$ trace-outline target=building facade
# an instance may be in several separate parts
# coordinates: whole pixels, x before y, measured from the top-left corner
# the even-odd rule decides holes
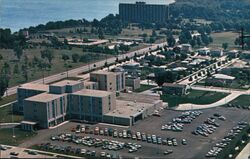
[[[17,103],[13,105],[15,106],[13,108],[14,112],[19,113],[23,113],[24,101],[25,99],[39,94],[44,93],[49,91],[49,89],[48,85],[39,84],[35,84],[27,83],[29,84],[24,84],[18,87],[17,90]]]
[[[86,89],[82,89],[84,83],[77,81],[70,81],[66,80],[53,84],[49,86],[49,92],[43,93],[24,99],[23,105],[24,119],[26,121],[32,122],[36,122],[41,128],[47,128],[52,127],[59,124],[68,119],[76,119],[97,122],[101,122],[103,114],[107,113],[114,110],[116,106],[115,93],[106,91],[94,90]]]
[[[188,94],[190,90],[190,86],[186,85],[179,84],[165,83],[164,83],[162,87],[164,93],[174,95],[179,95],[179,96]]]
[[[123,72],[115,72],[99,71],[95,71],[97,72],[90,73],[90,81],[99,83],[98,84],[98,89],[101,90],[114,92],[117,91],[121,91],[125,89],[125,73]]]
[[[69,95],[68,98],[70,105],[68,115],[69,113],[69,118],[96,122],[102,122],[103,120],[102,118],[104,114],[114,110],[116,106],[115,94],[111,92],[94,90],[83,90],[79,91]]]
[[[67,95],[65,94],[58,95],[56,94],[43,93],[38,95],[28,98],[24,100],[24,120],[29,121],[37,122],[41,128],[48,128],[59,124],[66,120],[65,119],[67,112]]]
[[[137,2],[134,4],[124,3],[120,3],[119,6],[119,14],[122,20],[127,22],[138,23],[164,23],[167,21],[168,17],[168,5],[151,4],[147,4],[144,2]]]

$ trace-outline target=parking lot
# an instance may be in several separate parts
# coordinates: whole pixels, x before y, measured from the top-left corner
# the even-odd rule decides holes
[[[31,146],[37,144],[45,143],[49,143],[58,145],[69,146],[76,148],[85,149],[91,151],[95,151],[96,155],[100,156],[101,152],[123,156],[130,157],[135,157],[135,156],[143,158],[151,157],[158,158],[204,158],[208,151],[215,146],[218,141],[222,140],[226,133],[240,121],[250,121],[250,112],[243,109],[218,107],[220,108],[217,108],[202,110],[203,113],[200,115],[189,124],[185,124],[183,131],[179,132],[175,132],[171,131],[161,130],[162,126],[167,124],[169,122],[174,118],[180,115],[182,112],[170,110],[165,110],[161,113],[161,117],[153,116],[137,122],[135,125],[130,128],[121,127],[116,126],[112,126],[101,124],[89,125],[87,124],[70,122],[64,125],[52,130],[43,130],[39,131],[37,136],[30,141],[23,144],[23,146]],[[130,154],[129,149],[125,148],[117,150],[104,149],[101,147],[94,147],[86,146],[82,144],[77,144],[72,142],[54,141],[50,139],[51,136],[56,135],[63,133],[67,133],[76,134],[71,130],[76,128],[77,125],[82,125],[89,126],[93,131],[97,126],[101,130],[105,130],[105,128],[112,128],[118,132],[118,136],[116,137],[111,136],[102,134],[95,135],[93,132],[89,133],[77,133],[76,136],[88,137],[92,137],[96,138],[100,140],[105,139],[112,141],[118,141],[124,143],[134,143],[142,147],[131,153]],[[193,131],[202,124],[210,117],[214,116],[214,112],[223,115],[226,119],[225,121],[217,120],[220,126],[212,133],[207,136],[197,135],[192,134]],[[130,129],[132,134],[137,134],[137,132],[151,136],[154,135],[157,137],[157,141],[158,143],[158,138],[161,138],[161,144],[155,143],[148,143],[147,141],[137,140],[139,139],[134,140],[132,138],[127,138],[119,137],[119,133],[121,133],[125,130],[129,130]],[[175,146],[164,145],[162,141],[166,139],[176,139],[178,144]],[[182,139],[185,139],[187,145],[182,144]],[[174,151],[168,154],[163,153],[167,151]]]
[[[53,156],[43,154],[39,154],[34,151],[27,151],[23,148],[16,147],[4,146],[1,145],[0,152],[0,158],[56,158]]]

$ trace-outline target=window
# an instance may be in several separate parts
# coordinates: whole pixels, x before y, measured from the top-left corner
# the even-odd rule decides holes
[[[60,100],[60,113],[63,114],[63,107],[64,101],[64,97],[61,97]]]
[[[52,115],[55,119],[55,101],[52,101]]]

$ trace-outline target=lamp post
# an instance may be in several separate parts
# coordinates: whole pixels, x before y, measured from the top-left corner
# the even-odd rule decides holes
[[[13,140],[16,136],[15,135],[15,127],[13,127],[12,130],[12,134]],[[13,104],[11,104],[12,110],[12,123],[14,123],[13,116]]]

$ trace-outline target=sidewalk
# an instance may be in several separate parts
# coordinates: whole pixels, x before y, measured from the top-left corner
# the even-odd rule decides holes
[[[249,159],[250,153],[250,143],[248,143],[245,147],[238,155],[236,158],[237,159]]]
[[[220,100],[216,102],[211,104],[201,105],[193,104],[189,103],[185,104],[180,104],[177,108],[176,106],[175,110],[186,110],[201,109],[205,109],[212,108],[224,105],[230,102],[240,96],[242,94],[235,93],[233,93]]]

